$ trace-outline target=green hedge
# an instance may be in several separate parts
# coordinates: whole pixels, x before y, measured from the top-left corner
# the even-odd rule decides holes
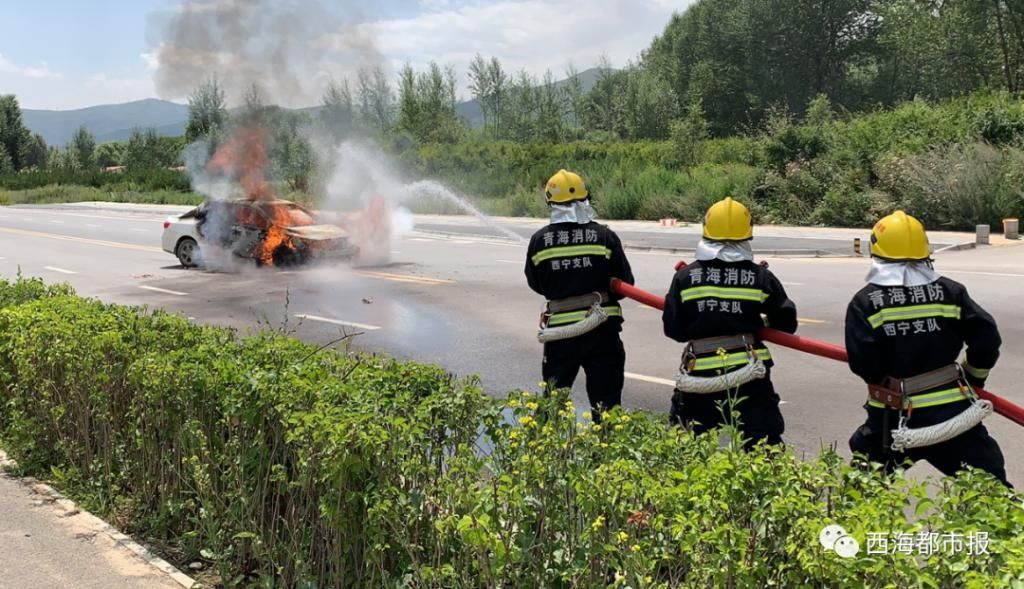
[[[272,331],[244,338],[228,330],[193,325],[181,317],[85,300],[32,280],[0,284],[0,439],[27,472],[45,476],[180,563],[208,562],[207,583],[269,587],[434,587],[438,588],[860,586],[996,587],[1024,578],[1024,513],[1019,500],[986,475],[974,472],[941,481],[938,492],[894,476],[852,468],[831,450],[812,460],[797,459],[789,450],[759,449],[748,454],[711,436],[696,438],[647,413],[612,412],[601,427],[578,421],[575,408],[559,393],[543,399],[520,391],[499,402],[484,395],[475,380],[458,380],[435,367],[321,350]],[[838,522],[863,544],[868,532],[988,532],[988,554],[882,555],[845,560],[817,545],[820,528]]]

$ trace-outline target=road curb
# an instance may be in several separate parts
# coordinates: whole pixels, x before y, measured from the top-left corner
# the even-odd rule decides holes
[[[956,244],[945,246],[932,252],[933,255],[949,251],[960,251],[978,248],[976,242],[963,242],[965,243]]]
[[[118,545],[123,547],[137,555],[147,564],[169,577],[183,588],[189,589],[196,584],[195,580],[184,573],[105,521],[77,505],[74,501],[67,498],[54,488],[31,477],[17,476],[13,478],[23,485],[28,487],[34,492],[49,498],[69,515],[81,515],[86,519],[90,528],[109,537]],[[17,463],[7,455],[4,450],[0,448],[0,472],[8,472],[17,467]]]
[[[529,241],[524,237],[522,242],[517,242],[511,239],[490,235],[444,231],[430,229],[414,228],[415,232],[447,239],[469,239],[477,241],[514,245],[524,244]],[[827,250],[813,249],[774,249],[770,250],[755,250],[755,254],[762,256],[777,257],[856,257],[852,254],[846,254]],[[660,246],[650,246],[631,244],[624,241],[623,246],[627,252],[676,254],[695,254],[695,248],[691,247],[675,248]]]

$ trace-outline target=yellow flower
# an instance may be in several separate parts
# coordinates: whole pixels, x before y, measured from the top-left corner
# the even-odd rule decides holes
[[[645,576],[644,581],[649,584],[653,582],[653,577],[651,576]]]
[[[529,454],[524,454],[521,458],[521,462],[526,463],[528,463],[530,461],[531,457]]]
[[[608,448],[608,444],[602,442],[600,445],[601,448],[604,449]]]
[[[508,436],[509,434],[509,438],[513,440],[518,439],[520,435],[519,430],[510,430]]]
[[[525,398],[529,398],[531,397],[531,393],[527,391],[523,391],[522,393],[522,397]]]
[[[623,414],[621,417],[621,421],[625,422],[629,422],[631,419],[629,415],[627,414]]]
[[[604,420],[608,420],[610,416],[610,413],[607,411],[605,411],[601,413],[601,418]]]
[[[624,542],[628,539],[628,535],[625,531],[622,531],[618,532],[617,537],[619,542]]]
[[[623,431],[624,427],[624,426],[620,424],[616,424],[614,427],[614,431]]]
[[[519,401],[514,399],[509,399],[506,404],[508,408],[516,408],[520,405]]]
[[[602,528],[605,522],[604,516],[599,515],[594,521],[591,526],[593,531],[597,531]]]
[[[524,416],[519,418],[519,423],[524,426],[530,427],[536,423],[534,418],[531,416]]]
[[[526,404],[526,408],[531,411],[535,411],[538,409],[539,405],[535,402],[530,402]]]
[[[569,401],[566,401],[565,406],[566,411],[573,412],[575,408],[573,403],[570,399]]]
[[[593,424],[592,426],[592,430],[596,432],[601,430],[601,427],[603,427],[599,424]]]
[[[640,545],[636,544],[633,544],[630,548],[632,552],[636,553],[640,551],[641,549]]]
[[[591,412],[588,411],[583,413],[583,418],[589,420],[593,417],[592,416]]]

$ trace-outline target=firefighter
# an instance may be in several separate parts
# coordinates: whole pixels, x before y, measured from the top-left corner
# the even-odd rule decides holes
[[[573,172],[560,169],[546,184],[546,197],[550,212],[550,224],[536,232],[530,240],[525,267],[526,278],[531,289],[548,299],[542,316],[538,338],[544,345],[542,372],[545,381],[551,388],[567,388],[572,386],[580,368],[584,369],[588,396],[595,421],[599,421],[601,412],[620,404],[624,378],[625,351],[620,336],[623,319],[619,296],[610,293],[610,280],[615,277],[631,284],[635,281],[618,236],[608,227],[595,222],[596,214],[590,203],[591,196],[582,178]]]
[[[731,422],[732,410],[738,411],[739,427],[748,449],[762,439],[770,444],[781,444],[784,422],[779,406],[779,400],[770,378],[772,359],[769,351],[757,336],[758,330],[766,325],[793,334],[797,327],[797,307],[787,296],[783,286],[765,264],[754,264],[751,246],[753,230],[750,212],[744,205],[729,197],[709,207],[704,220],[702,238],[697,246],[695,262],[682,268],[675,274],[667,295],[663,317],[664,333],[669,338],[686,343],[675,391],[671,403],[670,418],[673,423],[690,426],[697,434]]]
[[[964,286],[935,272],[925,229],[919,221],[900,210],[878,221],[872,230],[870,250],[872,263],[865,285],[848,305],[845,323],[845,337],[850,369],[868,384],[867,421],[851,435],[850,450],[891,470],[906,461],[926,460],[946,475],[952,475],[966,465],[987,471],[1008,486],[1001,449],[980,422],[991,410],[991,403],[976,400],[972,387],[982,387],[997,359],[1001,340],[994,319],[969,296]],[[966,343],[966,354],[961,362],[956,361]]]

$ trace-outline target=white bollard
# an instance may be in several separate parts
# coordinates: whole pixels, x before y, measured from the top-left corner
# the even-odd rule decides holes
[[[976,225],[976,245],[988,245],[990,242],[990,225]]]
[[[1015,240],[1020,238],[1019,231],[1019,220],[1016,218],[1003,219],[1004,233],[1004,237],[1007,239],[1013,239]]]

